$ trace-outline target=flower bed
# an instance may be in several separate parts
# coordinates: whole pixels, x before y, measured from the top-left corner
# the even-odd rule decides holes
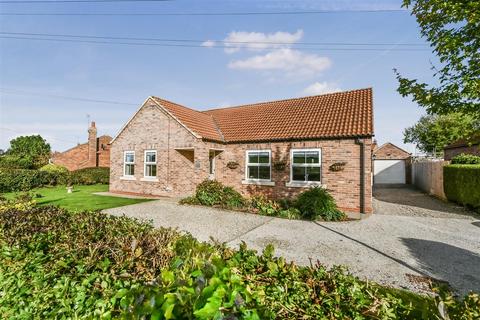
[[[260,194],[249,198],[245,198],[231,187],[226,187],[219,182],[214,180],[206,180],[197,186],[195,195],[180,200],[180,204],[201,205],[218,207],[227,209],[240,210],[267,216],[274,216],[291,219],[304,219],[313,220],[322,219],[328,221],[337,221],[346,219],[346,215],[338,209],[334,200],[327,190],[317,187],[312,188],[303,192],[294,200],[283,199],[278,201],[271,200]]]

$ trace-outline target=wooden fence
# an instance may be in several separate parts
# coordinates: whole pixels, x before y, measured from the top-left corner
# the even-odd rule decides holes
[[[446,199],[446,197],[443,188],[443,166],[447,165],[449,161],[426,159],[421,160],[417,159],[412,162],[412,181],[415,186],[420,189],[429,194],[442,199]]]

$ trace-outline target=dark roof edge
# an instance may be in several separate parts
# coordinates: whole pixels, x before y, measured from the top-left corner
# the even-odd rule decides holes
[[[219,143],[227,145],[228,144],[236,144],[259,143],[271,143],[286,142],[303,141],[326,140],[342,140],[346,139],[365,138],[371,138],[375,135],[371,134],[366,135],[357,135],[335,136],[326,136],[310,138],[285,138],[273,139],[253,140],[231,141],[221,141],[210,139],[204,138],[201,140],[208,142],[212,142]]]

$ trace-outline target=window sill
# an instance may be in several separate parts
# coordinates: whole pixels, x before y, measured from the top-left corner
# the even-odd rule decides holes
[[[275,186],[275,182],[274,181],[270,181],[252,180],[242,180],[242,184],[247,185],[256,185],[271,186]]]
[[[320,182],[288,182],[284,184],[287,187],[307,187],[318,186],[324,188],[325,190],[327,186],[323,184]]]
[[[141,178],[140,181],[147,182],[159,182],[158,178],[154,177],[143,177],[145,178]]]
[[[138,180],[133,176],[122,176],[121,175],[120,180],[124,180],[133,181]]]

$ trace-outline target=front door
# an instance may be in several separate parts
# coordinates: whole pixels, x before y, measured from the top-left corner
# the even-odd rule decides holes
[[[210,151],[209,156],[209,178],[210,180],[214,180],[215,178],[215,155],[216,157],[215,151]]]

